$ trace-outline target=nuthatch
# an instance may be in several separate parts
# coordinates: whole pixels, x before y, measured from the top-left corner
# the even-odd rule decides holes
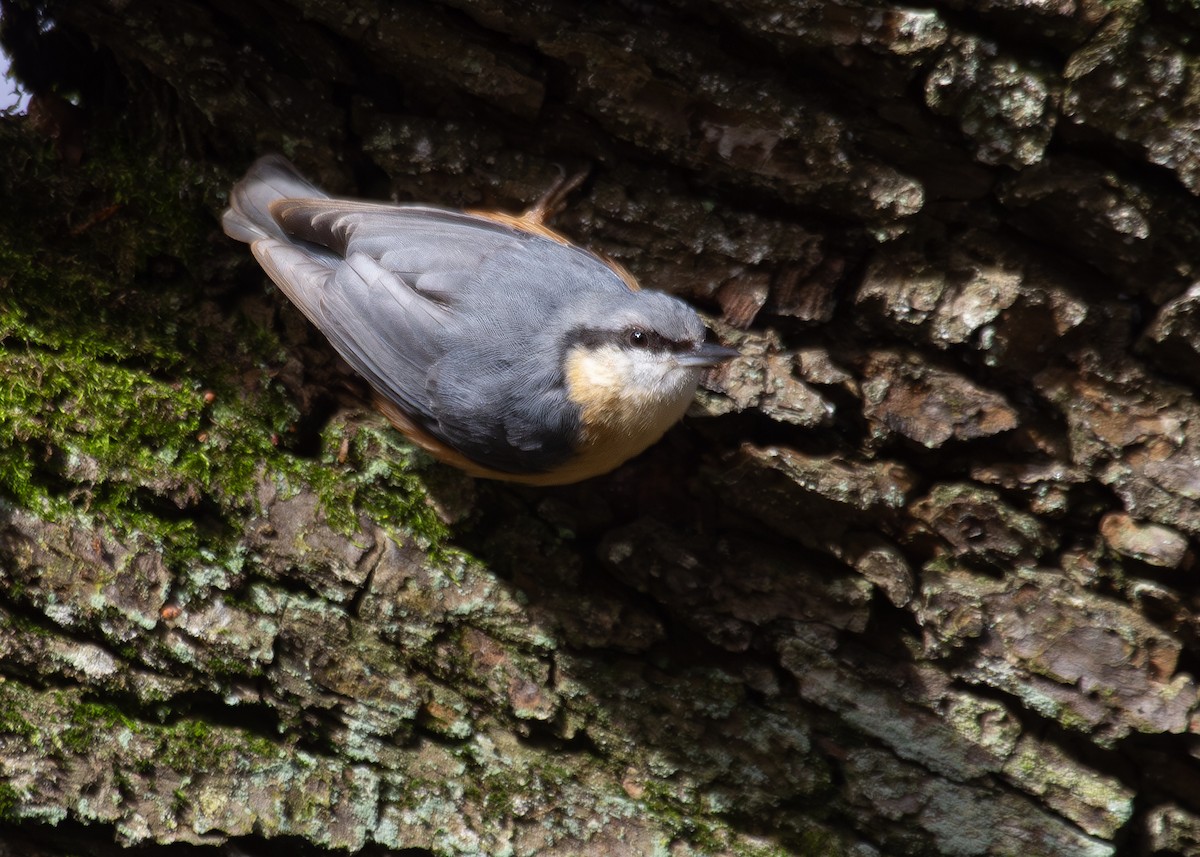
[[[268,156],[257,161],[234,189],[222,222],[226,235],[246,243],[271,279],[375,390],[377,406],[404,434],[439,459],[476,476],[540,485],[565,484],[605,473],[647,448],[681,417],[692,400],[702,371],[738,354],[734,350],[705,342],[706,328],[694,310],[680,300],[656,291],[643,291],[624,269],[572,244],[542,223],[546,207],[541,203],[520,217],[486,212],[464,212],[428,206],[379,204],[331,198],[306,180],[282,157]]]

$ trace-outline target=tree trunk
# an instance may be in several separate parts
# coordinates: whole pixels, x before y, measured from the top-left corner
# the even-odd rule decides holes
[[[205,853],[616,855],[1183,855],[1200,853],[1197,540],[1200,536],[1200,57],[1193,50],[1200,16],[1184,2],[935,2],[925,9],[837,0],[601,2],[248,0],[4,0],[3,41],[36,99],[29,116],[0,117],[0,557],[0,853],[97,854],[191,842]],[[652,450],[608,476],[560,489],[527,489],[471,480],[420,455],[361,402],[362,387],[216,222],[231,181],[262,152],[281,151],[321,185],[347,195],[521,211],[564,171],[590,171],[556,228],[713,314],[716,331],[744,355],[707,381],[692,414]]]

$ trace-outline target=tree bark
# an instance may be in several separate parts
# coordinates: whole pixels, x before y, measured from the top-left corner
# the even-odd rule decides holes
[[[0,557],[0,853],[107,854],[189,842],[208,854],[356,851],[374,854],[1186,855],[1200,853],[1197,540],[1200,536],[1200,66],[1197,12],[1179,2],[935,2],[926,8],[832,0],[607,2],[230,0],[4,0],[3,42],[36,98],[30,115],[0,117]],[[229,186],[256,154],[280,150],[331,192],[519,212],[566,170],[590,173],[555,227],[660,288],[693,301],[744,355],[708,380],[691,415],[652,450],[607,477],[549,491],[478,482],[427,460],[360,403],[361,386],[216,222]]]

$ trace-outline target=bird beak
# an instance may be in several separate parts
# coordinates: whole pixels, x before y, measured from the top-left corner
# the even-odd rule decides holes
[[[735,349],[713,343],[702,343],[691,352],[677,355],[676,359],[679,364],[686,367],[714,367],[727,360],[740,356],[740,352]]]

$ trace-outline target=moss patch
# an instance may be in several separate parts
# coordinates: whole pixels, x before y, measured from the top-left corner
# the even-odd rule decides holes
[[[33,137],[23,117],[0,117],[0,286],[0,492],[21,507],[51,519],[77,515],[150,537],[173,568],[220,565],[233,556],[242,518],[256,510],[253,488],[264,475],[293,486],[312,486],[325,503],[329,518],[344,530],[356,527],[361,513],[421,535],[423,543],[436,548],[445,535],[410,468],[410,451],[390,428],[358,430],[347,441],[331,437],[321,458],[296,456],[286,443],[299,414],[276,376],[288,355],[273,333],[238,312],[238,295],[229,289],[236,268],[254,263],[232,242],[226,255],[211,246],[222,239],[216,217],[232,177],[194,163],[171,161],[145,148],[133,150],[120,140],[92,140],[88,162],[76,168],[60,162],[49,145]]]
[[[0,783],[0,822],[16,820],[16,810],[20,801],[20,796],[16,789],[6,783]]]
[[[97,731],[110,732],[118,728],[134,731],[137,723],[112,706],[91,702],[83,702],[70,706],[69,725],[57,735],[58,742],[63,749],[77,755],[87,753],[95,744]],[[60,695],[59,703],[66,705],[68,701]]]

